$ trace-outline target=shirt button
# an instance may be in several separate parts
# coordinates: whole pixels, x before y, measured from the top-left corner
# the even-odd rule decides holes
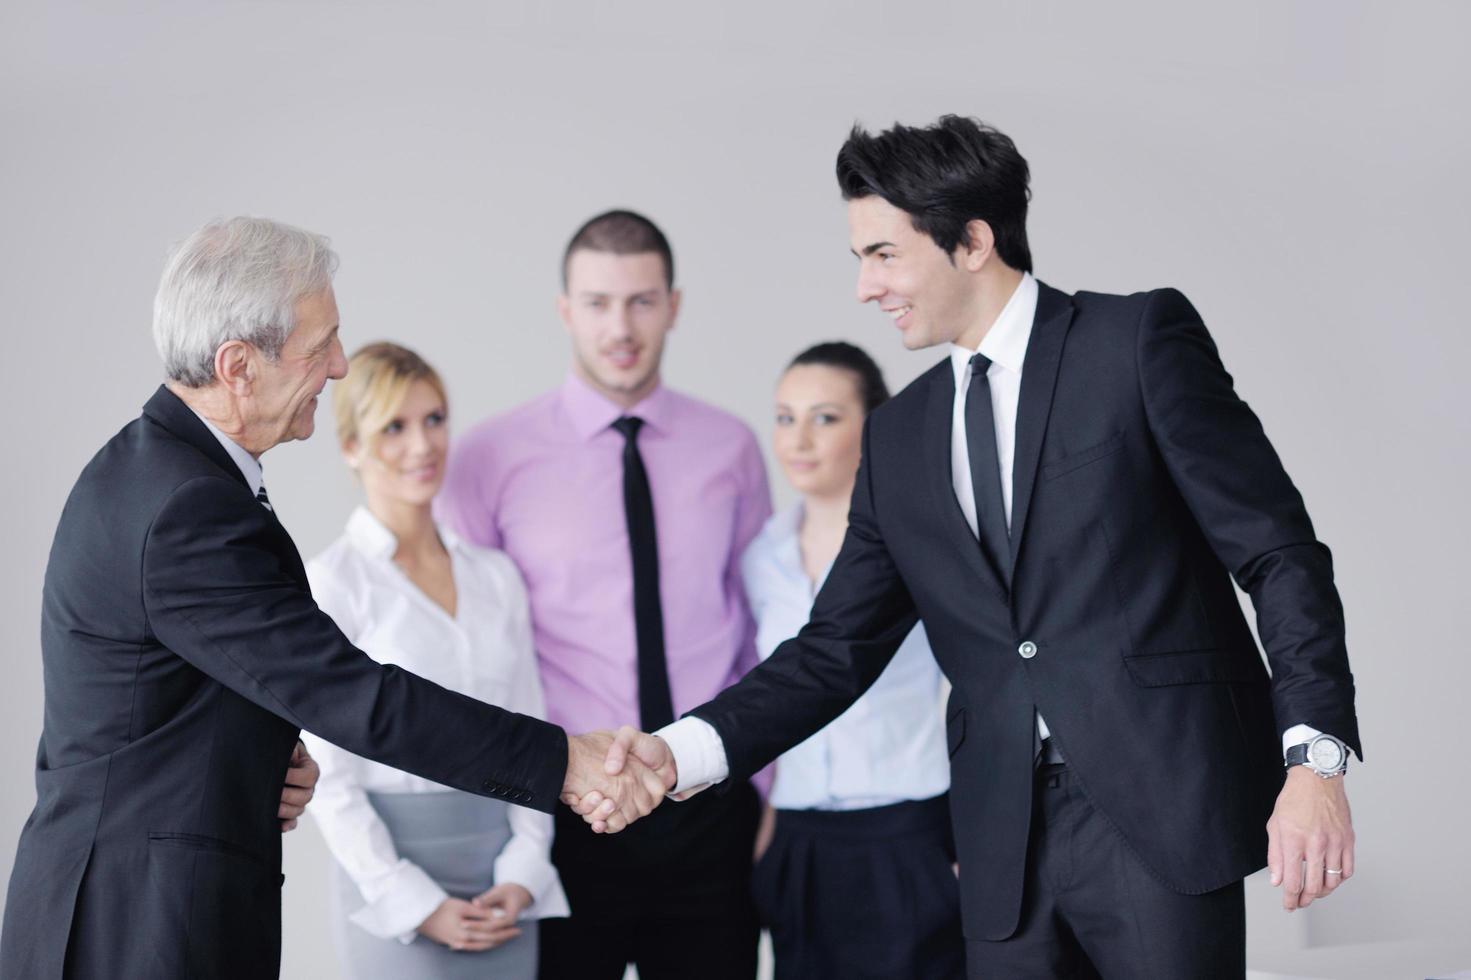
[[[1030,659],[1035,657],[1038,648],[1034,642],[1030,641],[1025,641],[1018,647],[1018,652],[1023,659]]]

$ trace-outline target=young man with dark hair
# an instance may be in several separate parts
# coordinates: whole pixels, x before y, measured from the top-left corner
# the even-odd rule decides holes
[[[1061,292],[1034,279],[1025,236],[1028,167],[1008,137],[972,120],[948,115],[931,127],[853,133],[837,157],[861,299],[889,313],[909,349],[945,345],[949,356],[870,416],[846,540],[804,629],[740,683],[661,732],[662,740],[622,731],[609,756],[615,766],[627,751],[678,775],[678,792],[748,775],[840,714],[877,676],[918,618],[954,688],[946,715],[968,965],[973,977],[1241,977],[1245,969],[1243,878],[1268,863],[1289,911],[1330,893],[1353,873],[1354,839],[1342,780],[1348,751],[1360,752],[1342,612],[1327,548],[1317,541],[1301,498],[1252,412],[1237,395],[1199,314],[1170,288],[1126,296]],[[1253,600],[1270,678],[1237,601],[1233,578]],[[594,795],[578,808],[595,822],[603,815]]]
[[[662,348],[680,310],[671,250],[663,233],[645,216],[614,210],[587,221],[568,242],[558,309],[572,342],[572,371],[559,388],[468,432],[455,446],[439,502],[446,521],[469,540],[508,551],[526,577],[548,717],[658,728],[732,683],[757,663],[754,631],[739,576],[739,557],[771,512],[761,451],[748,427],[724,412],[661,385]],[[688,977],[753,978],[759,927],[748,887],[760,801],[749,780],[737,788],[682,808],[667,808],[616,839],[597,838],[575,814],[558,821],[553,856],[573,911],[570,918],[541,921],[541,977],[619,980],[631,961],[645,980]]]

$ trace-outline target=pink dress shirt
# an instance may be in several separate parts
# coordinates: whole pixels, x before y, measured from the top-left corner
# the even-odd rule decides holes
[[[750,429],[733,416],[661,386],[626,413],[573,375],[558,389],[475,427],[457,440],[436,506],[438,517],[470,542],[506,551],[520,568],[527,585],[548,719],[573,733],[639,723],[632,569],[622,494],[622,436],[609,425],[625,413],[645,420],[637,442],[651,485],[657,533],[666,653],[675,716],[707,701],[757,664],[754,624],[744,594],[739,559],[772,511],[761,453]]]

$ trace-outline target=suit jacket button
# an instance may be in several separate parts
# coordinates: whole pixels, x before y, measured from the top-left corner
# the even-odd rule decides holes
[[[1021,657],[1025,659],[1030,659],[1035,657],[1038,648],[1034,642],[1030,641],[1025,641],[1018,647],[1018,652]]]

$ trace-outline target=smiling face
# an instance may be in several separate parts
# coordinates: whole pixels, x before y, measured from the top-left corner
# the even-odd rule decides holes
[[[353,440],[344,446],[344,454],[359,475],[370,504],[410,505],[423,506],[430,502],[442,484],[449,443],[447,408],[439,391],[426,380],[416,379],[409,385],[396,411],[378,431]]]
[[[625,255],[579,248],[567,259],[567,290],[558,300],[558,311],[573,342],[574,372],[594,389],[624,408],[631,407],[652,391],[657,384],[665,337],[674,326],[681,294],[667,285],[664,260],[654,251]]]
[[[285,441],[309,438],[314,431],[317,400],[328,379],[341,379],[347,372],[347,362],[338,336],[339,314],[331,287],[297,302],[295,309],[296,325],[287,338],[277,359],[273,361],[251,348],[250,385],[241,405],[251,445],[244,447],[256,454]]]
[[[776,390],[773,450],[790,484],[805,497],[830,498],[850,496],[860,460],[862,428],[865,416],[858,380],[850,370],[823,364],[797,364],[785,371]]]
[[[901,332],[903,346],[912,350],[953,342],[975,326],[979,305],[975,274],[985,259],[963,245],[949,256],[928,236],[914,229],[909,215],[875,194],[851,200],[848,204],[850,247],[860,261],[856,296],[861,303],[874,302],[890,317]]]

